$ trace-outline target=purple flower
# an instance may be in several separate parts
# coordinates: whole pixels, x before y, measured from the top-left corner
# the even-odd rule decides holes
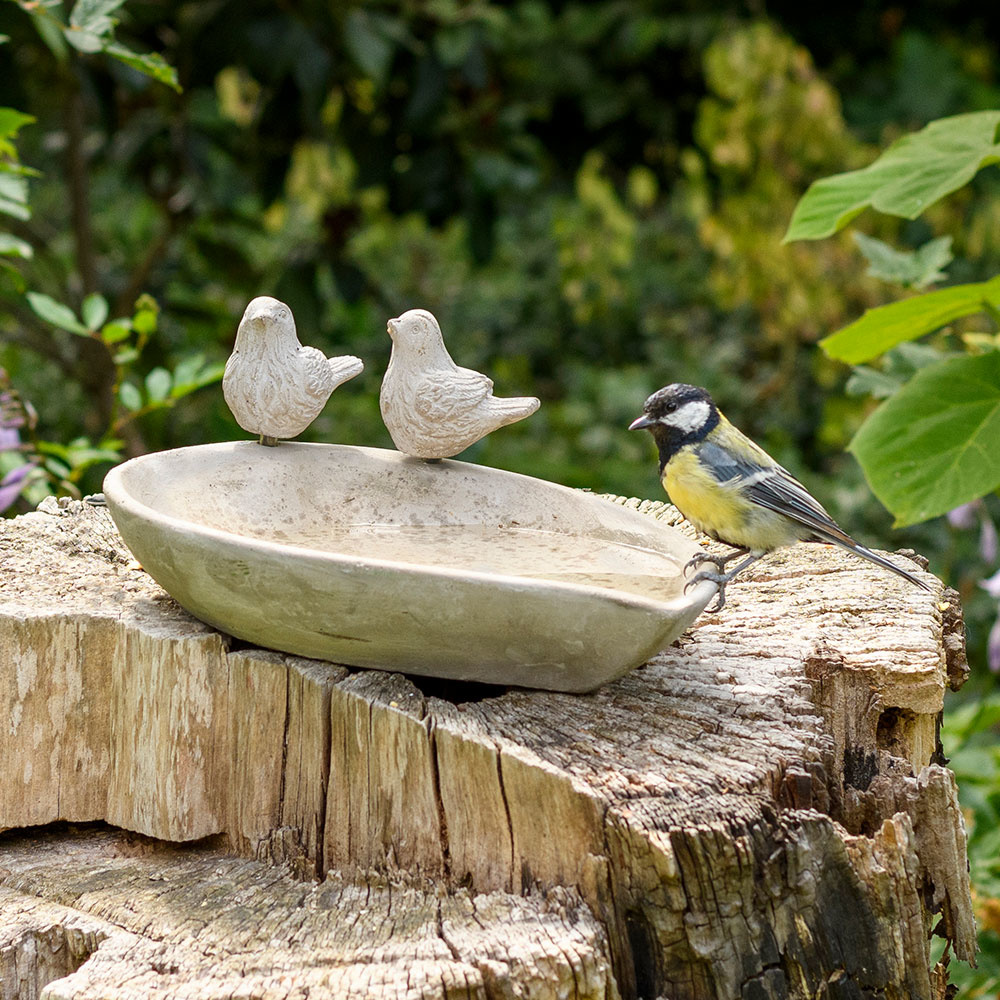
[[[9,471],[0,482],[0,512],[4,511],[16,501],[25,485],[29,475],[36,467],[33,462],[26,462]]]
[[[17,449],[21,444],[19,432],[14,427],[0,424],[0,452],[4,451]]]
[[[980,585],[992,598],[1000,599],[1000,569],[993,576],[981,581]]]
[[[947,517],[949,524],[956,529],[969,530],[973,528],[978,520],[980,526],[979,553],[983,561],[990,565],[995,563],[1000,552],[1000,544],[997,529],[989,515],[982,499],[978,499],[959,506],[948,512]]]
[[[953,509],[947,513],[947,519],[950,525],[957,529],[967,530],[972,528],[975,524],[979,506],[982,501],[976,500],[961,505]]]
[[[989,634],[987,642],[987,662],[990,670],[995,673],[1000,673],[1000,616],[994,623]]]

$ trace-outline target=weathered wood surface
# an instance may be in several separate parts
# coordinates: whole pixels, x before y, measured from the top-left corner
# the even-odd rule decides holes
[[[0,892],[0,1000],[36,1000],[46,983],[45,1000],[140,1000],[244,998],[390,997],[509,998],[565,995],[617,1000],[605,932],[576,893],[562,888],[521,897],[502,893],[439,892],[418,880],[367,873],[348,880],[333,875],[321,883],[297,881],[273,865],[233,857],[204,846],[181,848],[113,830],[2,838],[3,882]]]
[[[0,524],[0,710],[9,723],[0,729],[0,828],[98,820],[175,843],[216,835],[225,849],[247,858],[283,863],[298,875],[365,880],[375,871],[433,880],[449,898],[459,888],[506,898],[563,887],[578,895],[604,935],[613,977],[568,989],[517,987],[512,995],[701,998],[876,997],[916,1000],[942,995],[944,974],[932,973],[928,932],[938,922],[958,958],[971,958],[975,949],[963,829],[952,776],[940,762],[935,734],[946,685],[965,679],[961,621],[954,594],[926,594],[848,555],[806,545],[768,557],[730,588],[723,613],[703,616],[687,637],[632,674],[587,696],[438,684],[244,648],[187,616],[133,563],[103,511],[49,503],[45,511]],[[411,993],[385,979],[358,995],[465,996],[447,984]],[[71,894],[41,879],[29,892],[77,912]],[[673,508],[645,501],[639,509],[674,520]],[[126,930],[110,901],[102,918]],[[597,969],[602,944],[589,939]],[[269,997],[298,995],[273,985]],[[485,985],[478,995],[506,996]]]

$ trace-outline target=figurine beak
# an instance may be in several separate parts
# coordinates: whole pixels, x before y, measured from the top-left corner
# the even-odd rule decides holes
[[[389,320],[387,324],[387,331],[389,335],[394,340],[397,329],[396,320]]]
[[[653,425],[656,421],[650,418],[647,414],[643,414],[632,422],[629,426],[628,430],[635,430],[648,428]]]

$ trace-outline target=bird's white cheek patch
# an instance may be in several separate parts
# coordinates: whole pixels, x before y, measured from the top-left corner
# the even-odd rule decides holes
[[[702,400],[695,400],[685,404],[672,414],[663,418],[663,422],[675,427],[685,432],[690,432],[700,429],[707,421],[711,412],[709,403]]]

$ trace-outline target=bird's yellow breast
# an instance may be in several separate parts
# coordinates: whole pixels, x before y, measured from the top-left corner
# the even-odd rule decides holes
[[[738,485],[721,483],[700,462],[696,444],[684,447],[671,457],[663,472],[662,483],[672,502],[695,527],[716,539],[735,546],[763,552],[794,542],[801,534],[788,518],[753,503]]]

